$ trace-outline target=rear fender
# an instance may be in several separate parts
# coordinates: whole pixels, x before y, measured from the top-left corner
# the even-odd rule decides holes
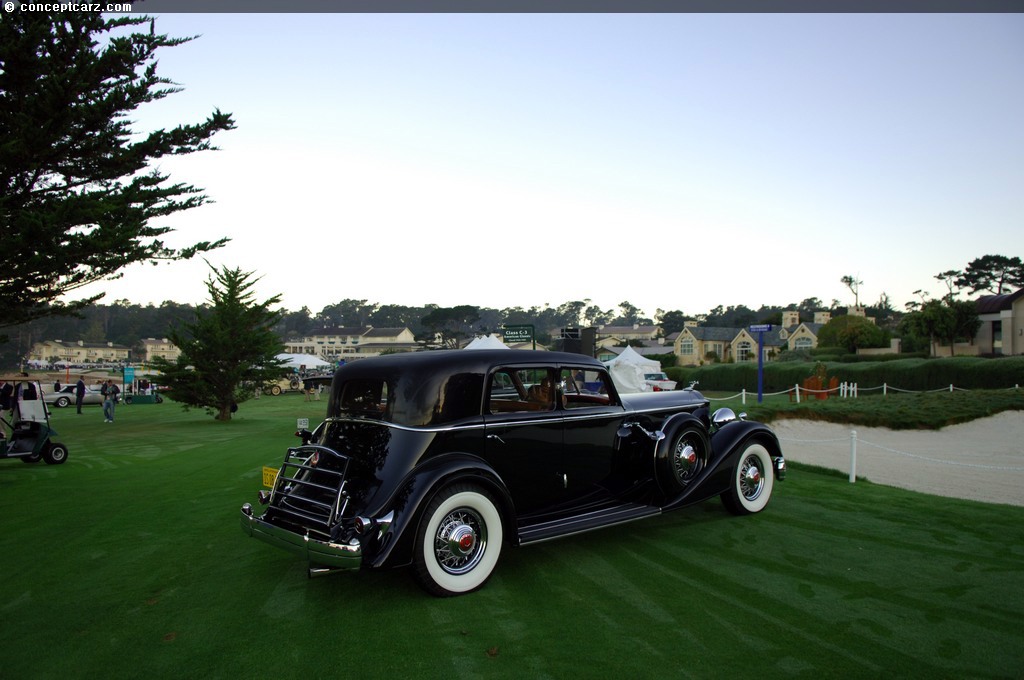
[[[491,493],[510,528],[515,526],[508,519],[514,517],[514,507],[507,490],[499,475],[483,460],[470,454],[449,454],[432,460],[413,471],[407,480],[401,485],[395,500],[389,505],[394,512],[394,518],[387,534],[383,537],[379,548],[371,559],[364,563],[365,567],[371,568],[403,566],[412,562],[416,533],[423,510],[438,490],[452,483],[463,482],[477,485]]]

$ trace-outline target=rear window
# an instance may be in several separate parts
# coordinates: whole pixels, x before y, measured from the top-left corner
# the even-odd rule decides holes
[[[339,407],[342,412],[365,417],[382,418],[390,411],[390,398],[391,391],[386,381],[382,379],[358,379],[345,382],[342,387],[339,402]]]

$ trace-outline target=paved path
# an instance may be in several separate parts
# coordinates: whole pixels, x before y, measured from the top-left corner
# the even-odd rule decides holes
[[[1024,506],[1024,411],[1007,411],[994,416],[933,431],[849,426],[815,421],[783,419],[770,424],[779,437],[787,460],[850,472],[851,431],[856,431],[856,474],[873,482],[933,494],[996,503]]]

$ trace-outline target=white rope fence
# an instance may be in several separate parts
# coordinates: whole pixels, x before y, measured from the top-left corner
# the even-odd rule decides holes
[[[856,430],[851,430],[849,440],[850,448],[849,483],[855,483],[858,451],[858,443],[883,451],[894,454],[919,460],[964,468],[1010,472],[1024,472],[1024,467],[1016,466],[995,466],[944,460],[907,452],[866,441],[858,439]],[[809,439],[779,438],[784,442],[813,443],[842,443],[848,440],[842,438],[822,439]]]
[[[881,390],[883,396],[887,396],[889,392],[904,393],[934,393],[947,392],[951,393],[955,391],[970,392],[968,388],[961,388],[951,384],[947,387],[929,390],[907,390],[894,387],[884,383],[880,386],[868,388],[860,388],[857,383],[845,382],[834,388],[818,390],[805,388],[796,383],[793,388],[781,392],[762,393],[762,396],[770,396],[791,395],[797,404],[814,396],[836,394],[841,398],[857,398],[861,391],[868,392]],[[710,402],[721,401],[728,401],[739,398],[742,404],[746,405],[748,393],[756,398],[756,392],[749,392],[744,388],[737,394],[725,397],[708,398]],[[1020,389],[1019,384],[1015,384],[1014,387],[1004,389],[1016,391]]]

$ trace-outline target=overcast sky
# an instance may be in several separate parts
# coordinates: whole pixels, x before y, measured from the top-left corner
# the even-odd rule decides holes
[[[853,303],[840,277],[859,277],[862,303],[874,303],[884,291],[899,310],[917,288],[944,293],[934,275],[986,254],[1024,256],[1024,15],[715,15],[157,14],[156,31],[197,40],[159,52],[159,72],[185,90],[136,112],[137,132],[200,121],[216,107],[235,116],[238,129],[217,136],[218,150],[160,163],[173,179],[202,186],[216,203],[170,218],[172,246],[226,236],[233,242],[209,256],[211,263],[257,272],[261,300],[280,292],[284,308],[313,310],[346,298],[407,305],[533,306],[585,299],[607,309],[626,299],[653,317],[658,308],[699,314],[719,305],[783,305],[810,297]],[[208,268],[201,262],[130,268],[122,280],[102,284],[107,303],[126,298],[135,303],[203,302]]]

